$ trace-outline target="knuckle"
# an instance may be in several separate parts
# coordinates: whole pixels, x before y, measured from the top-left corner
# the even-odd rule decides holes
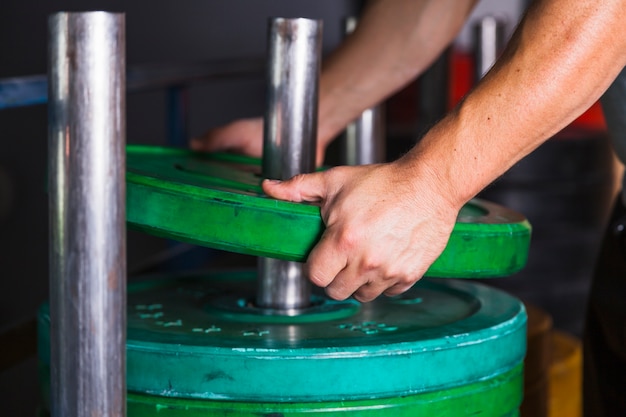
[[[390,296],[396,296],[404,293],[412,288],[419,279],[419,277],[413,277],[407,276],[400,279],[393,285],[388,288],[384,293],[385,295]]]
[[[418,265],[412,265],[411,263],[399,261],[400,262],[394,262],[388,266],[387,270],[385,271],[387,276],[393,278],[396,284],[401,285],[412,285],[420,279],[423,274],[422,268]]]
[[[389,268],[388,262],[380,252],[370,251],[361,258],[360,264],[360,268],[363,273],[368,273],[375,272],[382,280],[386,280],[391,276],[388,272]]]
[[[347,251],[351,252],[357,247],[360,240],[359,232],[351,228],[343,228],[340,233],[338,237],[338,244],[341,249]]]
[[[332,287],[328,287],[324,290],[329,298],[336,300],[341,301],[346,299],[353,295],[344,289]]]
[[[316,286],[324,288],[328,286],[332,282],[334,277],[329,276],[329,274],[317,269],[309,269],[308,273],[309,279]]]
[[[397,280],[396,285],[402,286],[402,287],[406,288],[410,287],[416,283],[419,277],[411,275],[403,275]]]
[[[295,175],[291,178],[291,182],[297,185],[300,185],[305,181],[306,177],[307,174],[300,173]]]
[[[392,296],[397,296],[402,294],[408,290],[408,288],[398,287],[392,287],[387,290],[383,293],[387,296],[394,297]]]
[[[355,299],[361,302],[368,302],[372,301],[378,297],[381,293],[381,291],[370,287],[371,286],[363,286],[356,291],[353,295]]]
[[[355,294],[353,298],[362,303],[368,303],[374,300],[377,297],[370,297],[364,296],[357,294]]]
[[[320,172],[320,173],[323,177],[324,178],[330,178],[334,176],[341,168],[341,166],[334,166]]]
[[[319,287],[324,288],[328,286],[332,281],[333,280],[329,278],[319,274],[312,274],[310,275],[309,276],[309,280],[315,285]]]

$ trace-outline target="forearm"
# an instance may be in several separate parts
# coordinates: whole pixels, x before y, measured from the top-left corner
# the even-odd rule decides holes
[[[455,37],[476,0],[376,0],[369,3],[354,33],[325,61],[320,82],[320,97],[318,139],[325,144],[329,141],[364,110],[376,104],[407,84],[429,66]]]
[[[527,14],[503,56],[493,69],[456,109],[429,132],[418,145],[400,162],[414,167],[417,176],[427,170],[436,188],[447,195],[453,205],[459,207],[548,138],[567,125],[599,98],[626,63],[626,3],[622,1],[546,0],[536,2]]]

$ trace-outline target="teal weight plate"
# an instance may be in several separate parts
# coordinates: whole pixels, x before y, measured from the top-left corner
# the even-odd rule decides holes
[[[258,159],[226,154],[204,154],[182,149],[147,146],[127,146],[127,219],[130,226],[159,236],[238,253],[304,262],[325,228],[317,205],[280,201],[266,197],[261,190],[260,164]],[[463,207],[446,248],[427,272],[427,276],[462,278],[484,278],[510,275],[520,270],[526,263],[530,239],[530,226],[523,216],[505,208],[485,201],[473,200]]]
[[[514,368],[493,378],[489,378],[451,389],[409,396],[403,396],[369,400],[347,401],[325,401],[290,403],[252,402],[212,400],[182,399],[133,393],[127,395],[127,417],[196,417],[219,416],[255,417],[264,416],[297,417],[314,414],[326,417],[399,417],[432,416],[443,417],[517,417],[523,394],[523,367],[521,363]],[[42,366],[40,376],[44,402],[49,398],[49,369]]]
[[[447,390],[408,396],[403,396],[380,399],[353,401],[333,401],[293,403],[243,402],[186,400],[133,394],[128,395],[128,417],[145,417],[157,415],[163,417],[229,416],[248,417],[271,416],[292,417],[316,415],[321,414],[325,417],[405,417],[426,416],[449,417],[510,417],[515,416],[522,400],[523,388],[523,380],[522,364],[496,377],[469,383],[463,386]]]
[[[353,300],[338,302],[316,295],[313,299],[313,307],[296,317],[270,316],[252,306],[256,281],[255,272],[244,271],[148,280],[132,284],[128,290],[127,388],[132,392],[169,397],[261,402],[340,401],[395,397],[450,389],[501,375],[521,363],[525,355],[526,315],[522,303],[505,293],[465,281],[423,279],[404,295],[391,298],[382,297],[371,303],[361,304]],[[46,355],[49,344],[49,314],[42,308],[39,321],[41,363],[50,363]]]
[[[158,415],[160,417],[189,417],[222,416],[254,417],[265,416],[295,417],[321,414],[325,417],[405,417],[426,416],[449,417],[507,417],[518,416],[517,411],[522,401],[523,387],[523,365],[520,365],[494,378],[485,379],[452,389],[408,396],[402,396],[370,400],[348,401],[325,401],[294,403],[211,401],[166,398],[132,393],[128,395],[128,417],[145,417]]]

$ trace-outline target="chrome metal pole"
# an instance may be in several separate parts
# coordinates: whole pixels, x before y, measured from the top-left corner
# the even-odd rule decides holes
[[[475,77],[477,81],[479,80],[489,71],[496,61],[504,45],[504,23],[493,16],[485,16],[476,23],[474,28],[475,44]]]
[[[263,176],[267,178],[280,179],[288,179],[297,174],[314,172],[315,168],[319,76],[321,56],[322,22],[316,20],[275,18],[270,20],[269,31],[267,84],[268,92],[268,102],[264,125]],[[295,309],[307,307],[310,303],[311,286],[303,271],[303,264],[268,258],[259,258],[259,282],[256,303],[259,307],[276,310],[288,314],[293,313]]]
[[[340,160],[342,164],[349,165],[357,165],[379,163],[385,162],[386,157],[385,146],[384,115],[384,107],[382,103],[378,105],[366,110],[354,121],[348,125],[345,131],[342,143]],[[353,17],[346,19],[345,30],[347,35],[353,32],[357,25],[357,18]]]
[[[263,162],[263,175],[268,178],[287,179],[297,174],[315,171],[315,157],[317,126],[317,114],[321,49],[322,22],[308,19],[293,19],[275,18],[270,21],[269,36],[267,82],[268,93],[264,135]]]
[[[358,165],[380,163],[385,162],[386,155],[384,137],[384,122],[383,105],[381,104],[364,111],[354,122],[347,126],[345,134],[345,149],[342,158],[342,163],[346,165]]]
[[[53,417],[126,416],[125,357],[126,322],[125,139],[125,15],[101,12],[53,14],[49,20],[49,153],[51,366],[51,411]]]

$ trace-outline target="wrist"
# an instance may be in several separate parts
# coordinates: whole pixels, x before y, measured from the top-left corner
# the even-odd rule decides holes
[[[467,146],[469,141],[463,140],[464,136],[456,113],[452,112],[428,132],[412,150],[397,161],[399,165],[404,166],[410,177],[415,183],[416,191],[429,193],[441,196],[449,206],[458,211],[471,199],[488,184],[483,176],[484,172],[479,166],[480,158]]]

